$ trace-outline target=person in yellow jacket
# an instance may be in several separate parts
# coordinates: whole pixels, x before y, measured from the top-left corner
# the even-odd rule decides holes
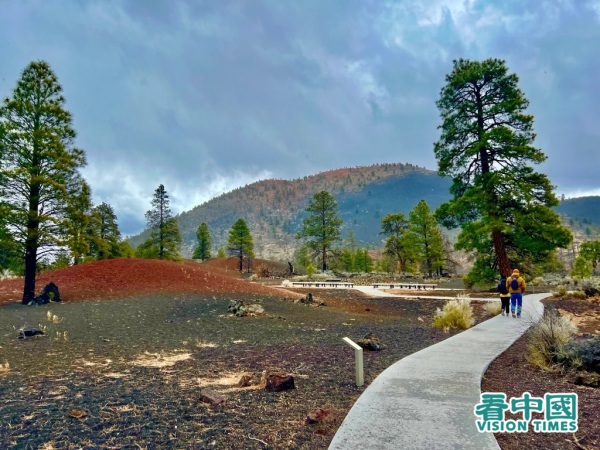
[[[522,309],[522,296],[526,289],[526,285],[525,280],[521,277],[518,269],[514,269],[511,276],[507,279],[506,283],[507,289],[510,293],[511,309],[512,317],[520,318]]]

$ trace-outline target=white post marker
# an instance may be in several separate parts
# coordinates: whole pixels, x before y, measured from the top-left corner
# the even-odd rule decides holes
[[[356,381],[356,385],[359,387],[364,384],[363,357],[363,349],[357,344],[348,337],[344,337],[343,340],[355,350],[355,363]]]

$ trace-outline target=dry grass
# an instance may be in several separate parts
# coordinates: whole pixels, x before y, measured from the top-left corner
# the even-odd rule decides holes
[[[501,310],[501,303],[497,302],[489,302],[484,304],[483,308],[488,315],[493,316],[500,314]]]
[[[464,330],[469,328],[474,324],[473,311],[470,298],[466,295],[459,295],[456,300],[450,300],[444,305],[442,309],[438,308],[434,316],[433,325],[438,328],[441,328],[447,332],[451,329],[455,329]]]
[[[528,333],[528,345],[529,353],[528,360],[533,364],[545,370],[551,370],[556,367],[556,363],[559,357],[563,352],[564,345],[570,340],[577,331],[575,324],[567,317],[561,315],[553,309],[548,311],[540,321],[533,325]]]

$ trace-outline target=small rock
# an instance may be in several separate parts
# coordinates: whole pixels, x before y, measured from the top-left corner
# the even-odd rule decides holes
[[[31,337],[39,335],[46,335],[43,331],[36,328],[32,328],[30,329],[20,329],[19,332],[18,339],[24,339],[27,337]]]
[[[378,337],[371,332],[370,332],[365,335],[363,339],[356,340],[357,345],[361,346],[363,349],[371,351],[377,351],[381,350],[386,347],[382,345]]]
[[[327,422],[332,421],[335,417],[335,412],[330,409],[323,409],[319,408],[312,411],[307,414],[306,420],[306,424],[313,424],[323,422]]]
[[[249,373],[242,375],[238,383],[238,387],[243,387],[254,386],[264,384],[264,373],[255,372],[253,373]]]
[[[258,304],[252,304],[247,306],[247,311],[249,314],[258,315],[263,315],[264,313],[264,309],[262,305]]]
[[[77,409],[73,409],[69,411],[68,415],[73,418],[80,419],[84,418],[87,415],[85,411]]]
[[[269,391],[278,392],[286,390],[295,389],[294,377],[291,375],[287,375],[283,373],[278,372],[274,372],[266,375],[265,384],[265,390]]]
[[[227,399],[225,396],[213,390],[209,389],[203,389],[200,393],[200,400],[205,403],[209,403],[213,406],[219,405],[225,402]]]

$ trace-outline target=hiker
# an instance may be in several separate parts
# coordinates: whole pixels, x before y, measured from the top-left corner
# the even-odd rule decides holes
[[[522,294],[525,292],[526,286],[524,279],[520,275],[519,269],[514,269],[510,278],[507,279],[506,285],[510,295],[512,317],[520,318],[521,314],[522,306]]]
[[[502,316],[509,316],[510,306],[510,295],[509,291],[507,287],[507,276],[502,275],[499,283],[496,290],[500,293],[501,306],[501,310]]]

